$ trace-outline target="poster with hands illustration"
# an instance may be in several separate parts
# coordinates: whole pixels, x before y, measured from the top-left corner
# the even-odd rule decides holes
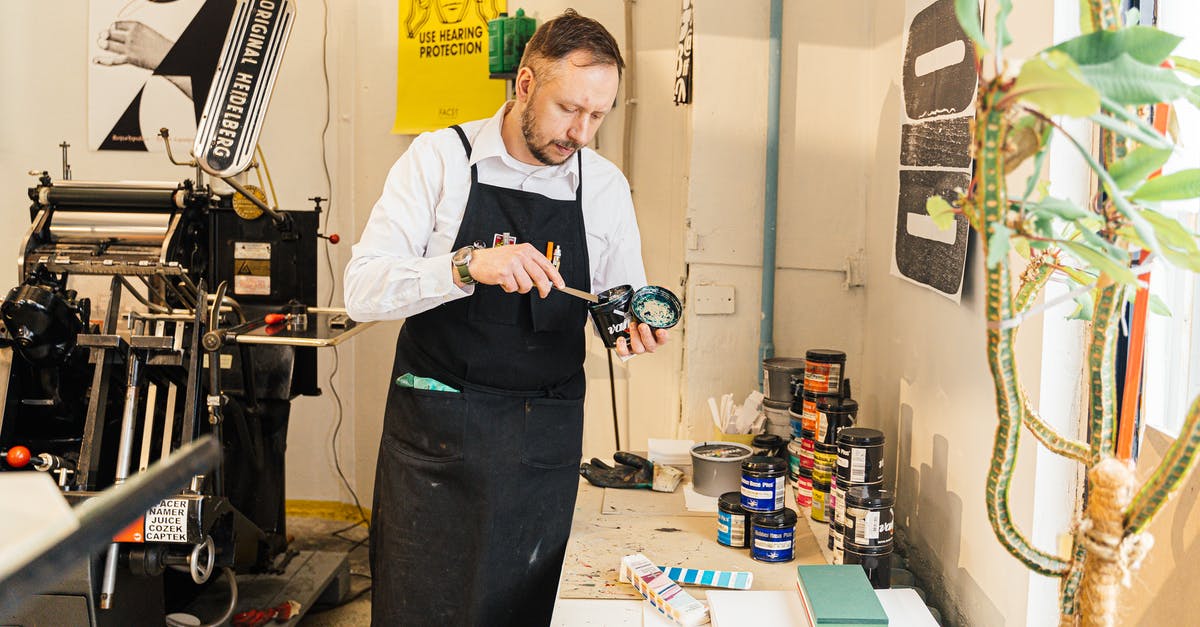
[[[160,127],[170,129],[173,150],[180,155],[188,155],[237,0],[90,0],[87,54],[88,80],[88,139],[91,150],[162,151],[164,146],[157,136]]]

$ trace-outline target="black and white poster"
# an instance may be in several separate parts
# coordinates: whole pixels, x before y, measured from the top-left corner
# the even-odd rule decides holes
[[[963,216],[956,216],[954,226],[947,230],[939,230],[925,211],[926,200],[937,193],[949,200],[955,199],[954,189],[967,189],[971,178],[971,131],[977,82],[972,43],[958,23],[953,0],[908,0],[906,6],[902,90],[905,118],[902,128],[892,274],[935,291],[957,302],[961,296],[970,227]]]
[[[91,0],[89,17],[88,66],[88,127],[89,147],[94,150],[159,151],[164,148],[157,132],[164,127],[170,130],[173,149],[185,156],[190,149],[237,0]]]
[[[693,70],[692,66],[693,58],[692,50],[693,40],[693,5],[692,0],[682,0],[679,35],[677,45],[677,54],[675,68],[674,97],[674,104],[679,105],[692,103],[692,82]]]

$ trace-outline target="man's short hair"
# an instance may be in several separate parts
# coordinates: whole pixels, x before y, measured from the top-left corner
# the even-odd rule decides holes
[[[563,14],[546,22],[538,28],[527,44],[520,63],[521,67],[540,65],[540,61],[557,61],[576,51],[582,51],[588,53],[592,59],[586,65],[608,64],[617,66],[619,78],[625,65],[617,42],[608,30],[596,20],[582,16],[573,9],[569,7]]]

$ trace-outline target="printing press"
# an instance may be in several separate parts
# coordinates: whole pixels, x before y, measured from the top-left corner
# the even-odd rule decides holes
[[[40,596],[34,607],[42,616],[66,614],[82,600],[91,608],[89,624],[134,625],[186,605],[215,574],[282,572],[289,556],[284,515],[284,456],[291,398],[317,394],[316,347],[336,344],[358,330],[335,311],[306,306],[316,302],[316,252],[319,211],[274,212],[246,220],[244,207],[234,208],[234,194],[219,194],[190,180],[179,183],[111,183],[54,181],[44,174],[30,191],[32,221],[19,261],[21,283],[0,303],[0,400],[0,471],[49,471],[70,502],[120,483],[206,433],[221,442],[224,459],[213,474],[195,477],[119,536],[104,554],[78,567],[64,583]],[[101,286],[96,299],[83,297],[75,282]]]

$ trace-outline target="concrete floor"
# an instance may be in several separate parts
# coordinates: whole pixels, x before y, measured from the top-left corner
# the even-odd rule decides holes
[[[289,535],[293,536],[292,548],[299,550],[319,550],[339,552],[349,552],[349,561],[351,576],[350,601],[339,606],[331,608],[315,607],[310,609],[296,625],[302,627],[334,627],[365,626],[370,624],[371,592],[367,589],[371,584],[366,539],[368,534],[366,526],[361,524],[334,536],[333,533],[350,525],[348,521],[291,517],[287,522]]]

